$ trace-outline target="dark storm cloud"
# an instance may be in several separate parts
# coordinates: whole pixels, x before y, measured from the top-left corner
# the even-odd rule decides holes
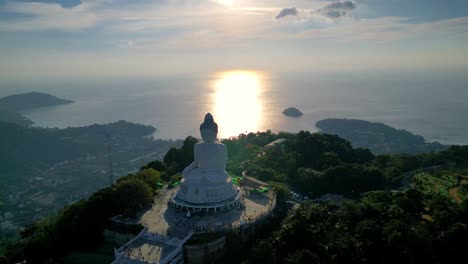
[[[298,14],[298,12],[296,8],[294,7],[290,8],[284,8],[277,14],[275,18],[278,19],[285,18],[283,17],[290,16],[297,16]]]

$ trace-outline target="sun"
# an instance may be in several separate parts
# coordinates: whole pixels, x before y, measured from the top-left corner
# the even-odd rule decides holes
[[[245,132],[257,132],[261,115],[261,103],[259,96],[262,88],[262,84],[260,74],[252,71],[228,71],[221,74],[220,78],[215,81],[214,86],[215,93],[214,94],[214,110],[215,118],[220,126],[219,138],[225,138],[235,136]]]

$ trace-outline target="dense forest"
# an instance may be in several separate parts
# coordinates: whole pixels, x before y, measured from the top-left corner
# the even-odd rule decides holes
[[[229,151],[228,169],[231,175],[239,175],[243,172],[272,184],[277,190],[284,217],[265,227],[247,243],[231,242],[222,263],[392,263],[396,262],[413,263],[422,261],[432,263],[448,262],[464,256],[463,248],[468,232],[467,222],[468,212],[468,146],[454,146],[445,151],[418,155],[389,155],[375,156],[367,149],[353,148],[349,142],[337,136],[302,131],[298,134],[284,133],[276,134],[268,132],[243,134],[235,138],[223,140]],[[159,180],[172,181],[177,178],[181,170],[193,160],[193,147],[197,140],[188,136],[181,148],[174,148],[168,151],[163,161],[154,161],[143,167],[138,173],[124,177],[112,186],[99,191],[87,199],[66,207],[57,214],[36,223],[22,233],[22,240],[10,246],[1,260],[5,263],[14,263],[25,258],[32,263],[41,263],[52,259],[59,260],[73,250],[96,250],[103,244],[103,232],[112,216],[119,214],[133,215],[141,208],[151,203],[153,194],[157,193],[156,184]],[[290,189],[315,199],[326,193],[340,194],[350,199],[340,204],[305,202],[287,211],[287,200]],[[278,139],[286,139],[281,143],[273,146],[267,144]]]
[[[404,192],[396,192],[374,191],[367,193],[357,200],[346,202],[339,208],[326,203],[321,204],[305,203],[296,208],[292,209],[277,230],[271,235],[252,243],[252,248],[245,248],[244,255],[229,262],[237,254],[232,254],[226,259],[226,263],[238,263],[242,261],[246,263],[404,263],[444,263],[457,262],[465,257],[466,238],[468,237],[467,219],[468,215],[468,208],[466,200],[461,204],[454,203],[446,197],[440,196],[429,198],[417,190],[411,189]]]
[[[326,263],[417,263],[421,262],[440,263],[461,259],[464,255],[463,249],[468,235],[468,146],[452,146],[446,151],[417,155],[388,155],[374,156],[366,149],[352,148],[349,142],[336,136],[316,133],[312,134],[303,131],[295,135],[263,133],[243,135],[236,139],[226,141],[234,161],[231,168],[235,170],[247,170],[249,174],[266,181],[273,181],[283,183],[275,186],[287,186],[296,191],[314,198],[326,193],[342,194],[350,199],[338,206],[334,204],[306,202],[291,210],[281,223],[247,245],[230,245],[237,250],[228,252],[225,263]],[[278,138],[287,138],[284,143],[271,148],[261,148],[266,142]],[[244,162],[235,162],[236,157],[242,157]],[[411,182],[405,187],[405,181]]]

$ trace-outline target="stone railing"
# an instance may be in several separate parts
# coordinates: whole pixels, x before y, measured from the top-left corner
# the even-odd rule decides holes
[[[112,264],[123,263],[141,263],[139,262],[127,262],[130,261],[139,261],[134,259],[128,258],[125,255],[125,250],[134,242],[142,237],[148,229],[146,228],[144,228],[139,234],[129,241],[119,248],[118,249],[114,249],[114,253],[115,259],[112,263]]]
[[[115,259],[111,264],[146,264],[150,263],[157,264],[163,264],[168,263],[175,257],[179,254],[183,254],[183,247],[186,242],[190,239],[193,234],[192,232],[187,235],[183,240],[176,238],[163,235],[155,233],[149,232],[147,228],[144,228],[138,235],[118,249],[114,250]],[[151,241],[157,242],[171,246],[176,247],[171,253],[164,257],[164,259],[159,262],[150,262],[142,260],[131,258],[125,255],[125,250],[130,247],[132,243],[139,239],[143,239]]]
[[[181,242],[181,240],[177,238],[159,234],[146,231],[142,236],[141,238],[151,241],[157,242],[177,247]]]
[[[250,220],[235,222],[236,223],[230,225],[216,226],[211,226],[208,228],[206,227],[202,230],[190,230],[196,234],[215,232],[220,232],[233,230],[240,229],[244,228],[244,227],[259,223],[263,221],[269,217],[275,208],[276,206],[276,194],[274,191],[270,191],[268,195],[269,195],[270,200],[265,211],[257,216],[250,219]]]
[[[180,242],[176,249],[166,256],[160,263],[160,264],[164,264],[168,263],[178,255],[180,254],[181,255],[177,258],[182,258],[183,260],[183,248],[186,242],[192,237],[193,233],[194,232],[191,232],[181,241]]]

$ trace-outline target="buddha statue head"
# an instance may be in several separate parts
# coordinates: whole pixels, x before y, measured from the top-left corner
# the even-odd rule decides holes
[[[200,130],[201,136],[204,142],[209,143],[214,143],[217,137],[218,130],[218,126],[214,121],[213,116],[209,113],[208,112],[205,116],[204,121],[200,126]]]

